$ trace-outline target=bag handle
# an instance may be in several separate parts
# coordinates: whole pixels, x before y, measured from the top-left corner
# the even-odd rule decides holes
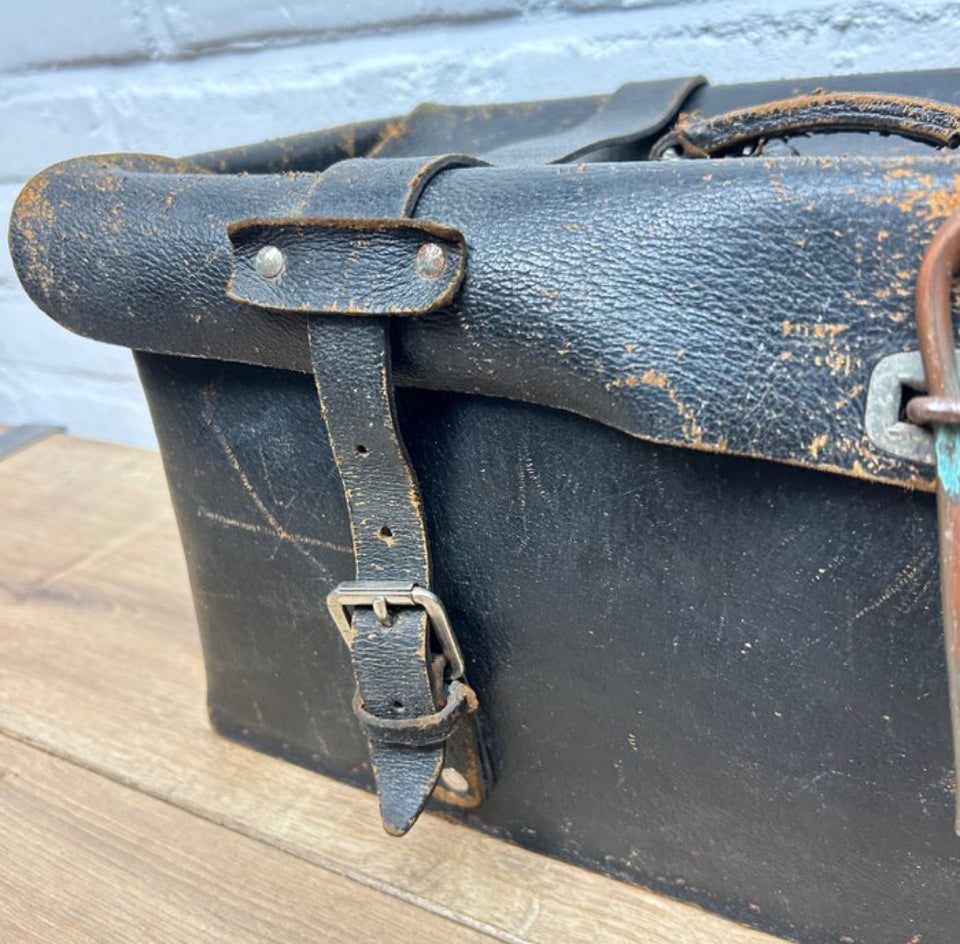
[[[960,142],[960,108],[922,98],[874,93],[828,92],[821,89],[809,94],[730,111],[705,119],[699,113],[681,114],[673,129],[656,143],[651,151],[651,159],[670,157],[708,158],[724,156],[752,143],[813,133],[858,132],[874,132],[898,135],[937,147],[956,148]]]

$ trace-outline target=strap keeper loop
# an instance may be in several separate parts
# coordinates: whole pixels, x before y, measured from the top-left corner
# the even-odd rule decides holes
[[[353,709],[368,738],[378,744],[401,747],[420,748],[442,743],[453,734],[460,719],[475,710],[477,705],[476,696],[470,686],[460,680],[453,680],[447,689],[447,699],[443,708],[432,714],[408,718],[386,718],[373,715],[364,708],[359,692],[354,695]]]

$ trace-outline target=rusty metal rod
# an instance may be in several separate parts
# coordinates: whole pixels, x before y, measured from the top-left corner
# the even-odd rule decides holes
[[[960,266],[960,215],[958,211],[939,229],[926,250],[917,279],[915,306],[919,340],[929,397],[915,398],[908,406],[908,416],[916,421],[927,422],[935,428],[942,610],[953,737],[955,784],[960,774],[960,421],[960,380],[957,369],[951,303],[952,278]],[[955,830],[960,836],[960,800],[955,800]]]

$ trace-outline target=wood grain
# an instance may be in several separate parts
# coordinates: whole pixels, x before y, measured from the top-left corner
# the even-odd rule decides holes
[[[727,921],[699,909],[532,853],[428,814],[404,840],[389,839],[380,829],[374,799],[361,792],[215,737],[204,716],[202,664],[183,562],[157,455],[56,436],[0,464],[0,527],[17,539],[0,543],[0,731],[58,756],[354,882],[506,942],[644,942],[648,944],[771,944],[777,939]]]
[[[286,944],[354,944],[357,940],[419,942],[427,939],[479,944],[487,937],[302,861],[13,740],[0,735],[0,902],[0,940],[11,942],[161,942],[191,944],[282,942]]]

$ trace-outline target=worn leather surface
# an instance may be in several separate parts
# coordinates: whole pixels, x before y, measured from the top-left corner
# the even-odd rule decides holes
[[[414,610],[398,610],[390,626],[381,626],[372,611],[364,608],[355,612],[352,625],[355,637],[351,651],[360,697],[367,712],[379,718],[394,718],[402,714],[417,718],[433,715],[439,708],[432,693],[428,667],[424,657],[427,647],[427,618],[422,612]],[[442,741],[420,746],[398,745],[375,736],[373,730],[367,729],[382,821],[386,832],[401,837],[412,827],[425,805],[437,782],[444,764],[445,745]]]
[[[483,152],[484,159],[494,165],[564,163],[587,159],[596,160],[619,160],[640,142],[654,136],[671,122],[695,90],[707,83],[702,76],[688,78],[626,84],[602,103],[590,117],[563,131],[554,131],[542,136],[527,136],[519,142]]]
[[[688,79],[628,84],[613,94],[580,98],[472,106],[423,104],[406,116],[356,124],[251,145],[192,155],[189,162],[222,173],[277,173],[293,171],[321,171],[336,161],[354,157],[405,157],[456,152],[487,155],[518,145],[514,156],[528,155],[532,164],[556,159],[564,153],[563,141],[575,137],[568,149],[585,148],[576,160],[633,160],[645,158],[663,125],[658,121],[646,125],[634,115],[658,115],[672,102],[684,113],[708,117],[785,98],[813,94],[819,90],[908,95],[960,105],[959,70],[932,70],[903,73],[858,74],[719,86],[699,84],[683,102],[677,92]],[[802,154],[858,153],[872,156],[923,152],[924,146],[895,139],[841,133],[828,141],[816,137],[795,145]],[[623,138],[621,147],[593,146],[605,136]],[[604,127],[604,112],[617,117],[617,125]],[[625,109],[611,108],[612,98],[630,106]],[[658,104],[650,92],[657,86],[662,96]]]
[[[358,579],[411,582],[430,587],[429,560],[419,490],[393,422],[393,386],[390,368],[389,335],[386,325],[380,320],[367,323],[345,316],[313,319],[310,327],[311,347],[320,402],[350,511]]]
[[[932,487],[932,470],[878,452],[864,436],[863,413],[870,372],[882,356],[916,347],[912,319],[913,278],[925,245],[941,220],[958,205],[957,160],[934,152],[930,156],[875,159],[827,157],[584,165],[518,169],[454,168],[437,177],[421,199],[417,216],[442,221],[463,233],[471,259],[457,301],[446,310],[395,328],[397,382],[403,384],[508,397],[567,409],[642,438],[699,449],[768,458],[882,481]],[[305,317],[253,310],[224,294],[234,263],[225,223],[254,216],[330,215],[334,198],[350,202],[351,186],[324,188],[316,175],[223,177],[209,174],[133,173],[93,159],[56,167],[32,181],[18,202],[10,234],[15,264],[32,298],[57,320],[82,334],[140,349],[310,370]],[[391,161],[384,161],[384,189],[393,186]]]
[[[459,288],[465,268],[465,249],[462,236],[453,229],[429,222],[388,219],[355,220],[294,218],[285,221],[258,219],[233,223],[228,229],[236,260],[226,292],[236,300],[279,311],[289,311],[383,315],[425,314],[449,304]],[[436,277],[424,278],[418,273],[417,252],[425,243],[439,246],[445,254],[445,267]],[[256,272],[256,255],[268,245],[280,250],[284,258],[283,269],[276,277],[263,278]]]
[[[960,70],[952,69],[811,77],[763,83],[750,83],[702,87],[693,93],[683,109],[686,114],[707,119],[732,111],[745,109],[784,99],[816,95],[823,91],[906,96],[926,99],[955,106],[960,104]],[[928,145],[905,140],[901,137],[839,132],[828,136],[819,135],[792,142],[794,148],[802,155],[829,155],[846,154],[878,157],[887,154],[928,154]]]
[[[387,745],[408,748],[421,748],[443,743],[453,736],[457,726],[469,712],[476,709],[475,694],[460,679],[449,682],[444,706],[434,712],[411,717],[376,715],[367,711],[359,694],[354,700],[354,711],[369,740]],[[396,709],[396,701],[392,707]]]
[[[291,231],[288,221],[253,225],[253,232],[243,227],[238,270],[253,274],[254,288],[245,294],[257,299],[260,283],[277,280],[258,279],[249,261],[266,238],[285,252],[292,288],[260,303],[274,309],[305,284],[311,287],[308,332],[313,373],[326,430],[347,502],[358,581],[402,581],[430,588],[430,563],[419,489],[396,427],[388,315],[428,311],[459,288],[465,265],[465,249],[461,235],[446,227],[403,222],[434,174],[444,171],[455,159],[443,158],[434,161],[406,160],[391,164],[393,188],[383,186],[372,162],[338,164],[321,178],[321,186],[334,191],[329,201],[345,222],[315,227],[306,221],[291,241],[280,238],[278,230]],[[399,608],[382,624],[372,609],[357,606],[351,616],[349,647],[361,704],[367,716],[387,720],[427,719],[444,707],[447,697],[442,670],[433,678],[430,623],[423,609]],[[402,744],[366,724],[383,826],[390,835],[402,836],[412,827],[437,783],[444,764],[446,738],[409,738]],[[446,249],[446,270],[436,278],[423,279],[417,269],[418,248],[428,240]],[[344,307],[341,300],[355,282],[351,303]],[[369,216],[385,217],[385,224],[371,227]],[[338,245],[331,253],[327,244],[330,232]],[[231,240],[238,249],[238,229],[231,228]],[[459,736],[470,738],[473,728],[466,725]],[[382,317],[357,319],[359,313]],[[337,186],[345,178],[353,187]]]
[[[383,119],[346,125],[320,131],[311,131],[293,136],[192,155],[186,159],[191,165],[219,173],[248,173],[263,174],[322,171],[336,162],[356,157],[365,156],[379,144],[395,125],[397,119]],[[447,153],[457,148],[440,148],[433,153]]]
[[[423,491],[436,590],[446,602],[468,662],[497,778],[484,803],[465,821],[533,849],[645,885],[804,942],[834,944],[843,935],[872,944],[901,944],[920,933],[925,941],[952,941],[960,919],[960,848],[952,830],[953,790],[946,681],[939,615],[934,496],[786,466],[649,444],[569,413],[486,397],[400,389],[398,419]],[[207,360],[138,355],[188,553],[210,681],[210,708],[219,729],[257,747],[355,783],[372,786],[367,748],[352,716],[353,675],[346,650],[318,601],[335,582],[353,577],[350,529],[309,376]]]
[[[914,271],[927,238],[958,203],[957,161],[899,140],[839,135],[796,142],[807,158],[446,170],[420,195],[416,213],[462,231],[470,258],[460,294],[447,310],[392,324],[397,381],[399,418],[423,492],[435,588],[448,604],[477,689],[496,787],[467,822],[537,850],[648,886],[811,944],[953,939],[959,920],[960,853],[951,829],[953,792],[931,495],[834,476],[927,487],[931,472],[877,454],[862,438],[862,409],[871,366],[880,356],[915,347],[911,308]],[[347,654],[318,599],[353,572],[350,526],[311,379],[306,317],[257,311],[223,297],[232,259],[224,221],[260,216],[325,216],[356,198],[360,177],[388,192],[402,169],[392,161],[328,191],[318,174],[224,178],[181,164],[110,159],[56,168],[32,182],[19,202],[11,236],[18,270],[39,304],[76,331],[135,347],[161,443],[197,601],[214,724],[229,736],[356,784],[373,785],[367,746],[350,712],[354,681]],[[486,152],[533,135],[561,134],[601,112],[606,96],[571,102],[483,109],[430,108],[369,133],[361,153]],[[683,107],[706,115],[810,91],[825,80],[695,90]],[[836,80],[833,88],[923,94],[956,104],[960,83],[946,74]],[[343,135],[291,149],[300,170],[318,169],[345,145]],[[255,168],[256,156],[224,153],[196,157],[197,169]],[[619,153],[639,158],[653,141],[639,136]],[[281,170],[286,146],[277,142],[262,158]]]
[[[628,83],[612,94],[560,100],[469,106],[423,104],[406,116],[340,127],[257,144],[194,155],[187,159],[196,165],[222,173],[276,173],[294,171],[320,171],[340,160],[357,157],[415,157],[427,154],[470,153],[502,165],[635,158],[676,115],[694,91],[706,84],[702,76]]]
[[[335,319],[317,315],[309,326],[316,382],[325,423],[347,499],[358,580],[403,580],[429,586],[429,561],[418,487],[398,436],[393,419],[393,386],[389,368],[389,332],[383,319],[363,321],[343,315]],[[417,609],[395,610],[390,625],[381,625],[372,610],[364,607],[353,610],[349,645],[359,693],[366,711],[380,718],[429,716],[438,710],[430,678],[430,646],[426,613]],[[416,749],[393,746],[371,736],[370,746],[383,825],[390,834],[403,835],[415,823],[443,768],[444,746],[441,742]]]
[[[821,89],[815,93],[730,111],[707,119],[699,114],[685,114],[680,117],[672,131],[653,148],[652,156],[659,157],[667,146],[679,147],[684,156],[703,158],[731,153],[747,144],[762,143],[771,138],[786,138],[825,131],[831,133],[865,131],[898,135],[935,147],[955,148],[960,140],[960,108],[922,98],[872,93],[830,92]]]

